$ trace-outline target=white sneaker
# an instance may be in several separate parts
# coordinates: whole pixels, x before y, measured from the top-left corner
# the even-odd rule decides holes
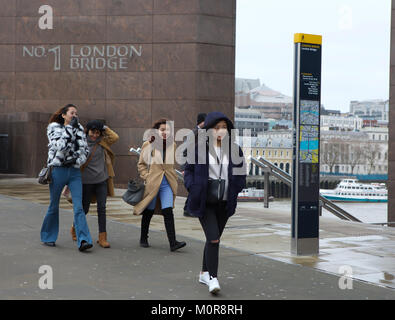
[[[220,291],[220,288],[219,283],[217,279],[218,278],[211,278],[209,281],[209,292],[213,294],[215,294]]]
[[[210,272],[204,272],[199,274],[199,282],[205,284],[205,285],[209,285],[210,278],[209,273]]]

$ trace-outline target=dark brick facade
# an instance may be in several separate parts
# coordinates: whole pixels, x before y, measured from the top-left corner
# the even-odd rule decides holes
[[[116,166],[117,184],[123,184],[136,174],[136,161],[128,151],[131,146],[139,146],[142,142],[142,134],[158,117],[166,117],[174,120],[176,129],[194,127],[197,113],[219,110],[233,118],[234,112],[235,21],[236,0],[21,0],[0,0],[0,113],[38,112],[48,114],[67,103],[77,104],[80,117],[88,120],[94,118],[104,119],[120,136],[120,140],[113,148],[117,155]],[[42,30],[38,27],[39,7],[46,4],[54,8],[54,30]],[[39,139],[34,139],[33,149],[41,150],[42,145],[47,145],[45,135]],[[31,154],[21,156],[21,162],[30,161]]]

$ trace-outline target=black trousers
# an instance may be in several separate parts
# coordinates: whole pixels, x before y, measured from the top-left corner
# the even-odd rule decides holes
[[[82,199],[83,209],[86,215],[89,211],[91,200],[94,193],[96,195],[97,203],[98,222],[99,228],[99,232],[106,232],[106,210],[107,188],[107,180],[97,184],[83,184],[83,195]]]
[[[223,201],[216,205],[212,205],[206,204],[206,210],[205,215],[199,219],[206,237],[206,243],[204,249],[203,258],[203,262],[202,271],[208,271],[211,277],[217,277],[218,267],[219,253],[219,241],[228,220],[226,209],[227,201]],[[212,242],[217,240],[218,242]]]

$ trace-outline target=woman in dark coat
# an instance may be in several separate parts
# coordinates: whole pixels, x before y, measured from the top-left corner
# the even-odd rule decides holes
[[[189,197],[187,208],[189,213],[198,217],[206,237],[206,242],[203,257],[203,267],[199,277],[199,282],[209,285],[209,292],[214,293],[218,292],[220,288],[217,277],[220,238],[228,220],[235,212],[238,194],[246,186],[246,165],[241,148],[232,139],[231,131],[234,127],[232,122],[221,112],[211,112],[206,116],[204,127],[198,135],[195,148],[195,163],[187,163],[184,175],[184,184],[189,192]],[[208,202],[209,180],[216,180],[220,179],[225,180],[223,196],[219,202]]]

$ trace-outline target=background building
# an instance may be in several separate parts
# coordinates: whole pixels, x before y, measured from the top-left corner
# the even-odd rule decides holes
[[[389,100],[377,100],[353,101],[350,102],[350,115],[358,116],[363,119],[376,120],[388,120],[389,104]]]
[[[342,116],[322,115],[321,118],[320,129],[323,130],[330,130],[351,131],[355,131],[360,130],[363,126],[363,119],[356,116],[350,116],[346,117]]]
[[[244,82],[250,84],[242,86],[246,91],[235,91],[235,107],[240,108],[250,108],[262,112],[265,118],[271,118],[278,120],[286,119],[288,120],[292,119],[293,109],[293,103],[292,98],[270,88],[263,84],[247,91],[246,89],[258,83],[255,81],[248,81],[244,79]],[[243,83],[242,79],[236,78],[236,83]]]
[[[239,96],[244,95],[242,94],[248,95],[249,91],[260,86],[260,80],[258,79],[250,79],[240,78],[236,78],[235,81],[235,94]]]
[[[246,129],[250,131],[251,136],[256,137],[260,133],[269,130],[269,122],[264,119],[263,113],[253,109],[235,108],[235,128],[239,130],[239,135],[246,135]]]
[[[260,134],[256,137],[246,138],[239,137],[239,142],[241,146],[247,162],[248,174],[252,176],[256,176],[263,175],[262,169],[252,163],[249,157],[254,157],[256,158],[263,157],[286,172],[292,174],[292,132],[288,131],[272,132],[267,132]]]
[[[387,128],[380,131],[364,131],[356,132],[334,131],[321,131],[321,141],[320,160],[321,174],[324,175],[338,174],[343,175],[357,175],[361,178],[374,179],[386,179],[388,172],[388,140],[385,140],[387,136]]]

